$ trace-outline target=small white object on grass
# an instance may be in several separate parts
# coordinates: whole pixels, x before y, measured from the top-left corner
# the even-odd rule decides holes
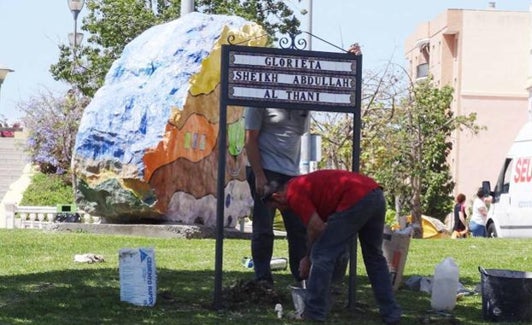
[[[279,304],[276,304],[274,309],[275,311],[276,313],[277,311],[277,316],[279,319],[282,318],[283,314],[283,309],[282,305],[278,303]]]
[[[104,256],[91,253],[86,253],[88,254],[78,254],[74,256],[74,260],[75,262],[84,263],[90,263],[103,262],[105,261]]]

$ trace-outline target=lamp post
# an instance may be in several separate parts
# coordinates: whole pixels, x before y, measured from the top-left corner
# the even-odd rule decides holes
[[[67,0],[69,8],[73,15],[74,23],[74,33],[69,33],[68,37],[69,39],[69,43],[73,49],[73,63],[76,59],[76,50],[78,45],[82,42],[83,38],[83,33],[77,33],[77,20],[78,16],[82,9],[84,5],[84,0]]]
[[[0,65],[0,88],[8,73],[13,72],[15,71],[11,69]]]
[[[1,92],[1,87],[8,73],[13,72],[15,71],[11,69],[4,66],[0,65],[0,94]]]

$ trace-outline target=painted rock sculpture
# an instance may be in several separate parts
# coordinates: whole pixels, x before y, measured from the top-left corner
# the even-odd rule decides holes
[[[166,221],[214,226],[216,217],[217,147],[219,109],[220,63],[221,45],[226,43],[230,34],[239,45],[264,46],[267,40],[261,27],[239,17],[190,13],[177,20],[150,28],[126,46],[121,57],[114,62],[106,77],[104,86],[98,90],[82,118],[74,149],[73,168],[77,178],[77,204],[87,212],[102,217],[109,223],[130,223]],[[243,107],[228,107],[227,114],[228,139],[226,161],[225,212],[224,221],[225,227],[234,227],[238,218],[248,215],[252,202],[245,176]]]

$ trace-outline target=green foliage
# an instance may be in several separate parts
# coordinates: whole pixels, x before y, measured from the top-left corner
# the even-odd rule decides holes
[[[41,206],[54,206],[58,204],[69,204],[74,202],[72,187],[65,181],[65,178],[58,175],[53,175],[40,173],[36,173],[32,178],[31,183],[24,193],[20,205]]]
[[[365,72],[362,96],[362,115],[360,171],[374,177],[385,188],[389,207],[393,207],[399,215],[414,214],[414,222],[419,223],[422,213],[443,220],[452,209],[453,199],[451,195],[454,185],[447,158],[452,148],[451,134],[466,129],[475,133],[480,129],[474,122],[477,117],[473,114],[466,116],[454,116],[450,108],[454,90],[450,87],[439,88],[433,85],[430,78],[418,83],[412,84],[405,82],[406,75],[403,70],[388,66],[383,72]],[[314,119],[313,131],[322,134],[323,159],[319,167],[351,169],[353,129],[353,121],[351,116],[343,114],[325,114]]]
[[[276,210],[276,211],[273,222],[273,229],[277,231],[286,231],[283,219],[281,214],[279,210]]]
[[[453,88],[446,86],[440,89],[433,86],[429,78],[415,85],[412,91],[414,97],[403,102],[401,116],[406,126],[405,133],[401,133],[410,153],[410,161],[409,165],[411,172],[408,177],[413,185],[414,197],[412,210],[416,212],[416,204],[420,203],[419,211],[431,216],[442,220],[450,212],[452,205],[452,199],[451,194],[455,184],[452,180],[448,163],[446,159],[452,147],[450,140],[451,133],[456,127],[450,107],[453,96]]]
[[[297,33],[300,23],[295,17],[292,10],[286,5],[284,1],[270,0],[201,0],[196,2],[198,11],[210,14],[221,14],[236,15],[257,23],[263,26],[267,33],[273,37],[276,32],[285,33]]]
[[[0,324],[172,324],[203,325],[218,324],[301,324],[301,320],[290,320],[287,316],[277,319],[273,303],[267,305],[247,302],[231,308],[212,309],[216,242],[212,239],[189,239],[145,237],[83,233],[47,232],[35,230],[18,230],[0,229],[0,240],[4,254],[0,262],[0,302],[2,306]],[[433,275],[435,265],[448,256],[454,257],[460,269],[460,282],[470,291],[481,282],[478,267],[528,271],[530,267],[530,257],[522,252],[532,251],[532,241],[528,239],[500,239],[469,238],[461,240],[442,239],[410,241],[404,275],[404,279],[416,276],[428,277]],[[157,301],[155,307],[139,307],[120,301],[120,286],[118,250],[127,247],[154,247],[157,272]],[[369,283],[360,252],[356,264],[356,312],[346,308],[348,284],[346,279],[335,298],[327,324],[382,324]],[[241,265],[242,257],[250,255],[250,241],[241,239],[225,239],[223,245],[223,291],[240,280],[253,279],[253,271]],[[422,322],[430,309],[430,294],[403,288],[397,291],[396,296],[404,312],[401,325],[414,325],[423,323],[450,324],[448,319],[439,319]],[[482,318],[481,294],[461,297],[454,310],[455,323],[475,325],[487,324]],[[294,310],[288,285],[293,282],[288,270],[274,272],[275,289],[280,295],[285,314]],[[105,256],[105,263],[73,263],[74,255],[89,252]],[[286,239],[277,239],[274,245],[274,256],[287,257],[288,252]],[[241,298],[246,301],[248,294]]]
[[[318,163],[320,168],[329,168],[336,169],[351,170],[352,162],[352,127],[353,123],[352,116],[347,114],[331,113],[319,113],[313,115],[313,122],[311,127],[312,133],[316,133],[321,136],[322,146],[322,161]]]
[[[103,85],[104,78],[111,65],[121,54],[125,46],[144,31],[153,26],[179,18],[181,0],[87,0],[85,10],[89,13],[84,17],[81,29],[89,34],[86,42],[73,49],[66,45],[59,45],[60,55],[58,62],[50,67],[50,71],[56,80],[66,81],[87,96],[92,97],[98,88]],[[218,14],[237,15],[252,21],[256,22],[264,27],[268,35],[273,36],[277,32],[296,31],[300,23],[285,3],[279,0],[232,0],[228,1],[214,0],[200,0],[195,3],[196,11],[212,14]]]
[[[385,225],[390,226],[397,224],[397,220],[396,215],[397,215],[396,211],[391,209],[387,209],[386,211],[385,220]]]
[[[398,141],[403,144],[402,156],[409,157],[404,162],[407,167],[407,173],[403,176],[411,186],[412,190],[411,210],[416,223],[420,220],[422,213],[443,220],[452,209],[453,199],[451,194],[455,185],[452,179],[447,158],[452,148],[450,139],[453,132],[462,128],[466,128],[476,133],[479,127],[474,124],[475,116],[467,116],[455,117],[450,107],[453,99],[454,90],[451,86],[437,87],[431,83],[433,79],[429,78],[413,85],[410,90],[411,96],[403,100],[398,108],[395,121],[402,126],[400,132],[396,133]]]

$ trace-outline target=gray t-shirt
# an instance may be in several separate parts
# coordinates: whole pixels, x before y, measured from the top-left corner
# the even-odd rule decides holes
[[[272,108],[265,108],[247,107],[245,111],[245,130],[260,130],[259,139],[258,138],[262,167],[266,169],[287,175],[294,176],[299,174],[301,137],[309,128],[309,120],[310,112],[303,110],[291,110]]]

